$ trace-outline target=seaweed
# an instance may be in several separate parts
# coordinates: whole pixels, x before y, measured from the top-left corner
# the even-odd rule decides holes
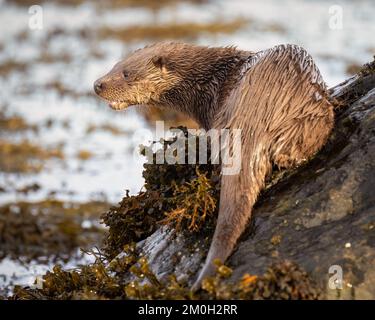
[[[6,111],[7,111],[6,107],[1,106],[0,109],[5,109],[5,111],[1,110],[0,111],[0,133],[8,133],[12,134],[29,130],[33,132],[38,132],[39,129],[37,125],[32,125],[26,122],[24,118],[23,118],[19,115],[8,115]]]
[[[138,7],[147,9],[155,11],[160,10],[166,7],[175,5],[179,2],[183,2],[197,4],[202,4],[208,1],[206,0],[161,0],[157,1],[153,0],[111,0],[106,2],[98,1],[93,1],[94,6],[106,8],[111,7],[117,8],[118,7],[130,8],[133,7]],[[86,2],[86,0],[56,0],[60,5],[73,6],[77,6],[82,4]],[[35,2],[31,0],[13,0],[13,2],[19,5],[24,6],[29,6],[35,4]],[[47,2],[46,0],[40,2],[42,3]]]
[[[109,28],[101,28],[98,35],[102,38],[107,38],[109,37],[118,39],[124,42],[130,42],[142,40],[148,40],[157,41],[165,39],[183,39],[194,40],[203,34],[215,35],[216,34],[231,34],[245,27],[250,22],[242,18],[237,18],[227,22],[219,20],[211,23],[174,23],[159,25],[154,24],[141,26],[142,25],[130,26],[115,29]]]
[[[113,258],[122,251],[124,245],[143,240],[153,233],[163,224],[167,224],[178,231],[186,229],[195,232],[205,230],[209,231],[213,228],[217,211],[217,205],[220,187],[219,178],[219,166],[210,163],[210,154],[207,164],[180,164],[170,165],[165,163],[156,165],[156,156],[161,150],[166,154],[178,137],[176,136],[168,140],[162,141],[163,147],[152,154],[153,159],[144,165],[143,176],[145,180],[145,191],[130,197],[128,192],[118,205],[111,207],[109,211],[102,215],[102,222],[110,228],[104,240],[103,251],[109,258]],[[186,148],[188,140],[191,136],[185,127],[178,127],[186,139]],[[145,154],[147,147],[150,151],[157,142],[153,142],[150,146],[143,146],[141,152]],[[186,155],[185,163],[189,162]]]
[[[208,278],[204,280],[202,286],[209,293],[210,298],[221,299],[235,299],[258,300],[278,300],[285,299],[289,300],[312,299],[324,298],[321,288],[309,277],[309,275],[296,264],[286,260],[279,261],[269,266],[264,274],[260,276],[245,274],[239,281],[232,285],[221,280],[229,277],[231,270],[227,267],[217,262],[219,276]]]
[[[43,261],[48,257],[52,257],[55,261],[59,260],[66,262],[71,258],[72,253],[81,247],[90,247],[100,242],[104,232],[104,228],[96,226],[94,222],[98,219],[101,211],[108,207],[108,203],[94,202],[80,204],[76,203],[66,203],[55,200],[45,200],[38,202],[20,202],[7,204],[0,207],[0,260],[6,256],[27,262],[32,260]],[[84,221],[90,221],[89,225],[85,227]]]
[[[24,140],[20,142],[11,142],[0,138],[0,170],[3,172],[18,172],[22,173],[39,172],[42,170],[46,160],[53,158],[59,159],[61,160],[65,158],[62,150],[62,146],[57,146],[53,148],[44,148],[27,140]]]
[[[134,275],[135,281],[125,282],[123,276],[123,269],[119,272],[113,271],[117,268],[106,264],[99,258],[92,264],[73,270],[63,270],[59,265],[55,266],[51,272],[47,272],[43,277],[43,287],[38,289],[27,287],[23,288],[16,285],[14,295],[9,298],[17,300],[50,299],[62,300],[71,299],[103,299],[182,300],[211,299],[209,300],[246,299],[266,300],[271,299],[317,299],[323,297],[321,290],[309,276],[295,264],[285,261],[271,265],[263,275],[257,276],[246,274],[238,281],[231,283],[227,281],[233,271],[227,266],[217,263],[216,276],[203,280],[202,289],[195,293],[191,291],[187,283],[178,281],[175,275],[171,274],[166,281],[160,282],[150,269],[146,259],[141,257],[129,268],[136,256],[134,254],[126,255],[126,270]]]
[[[172,200],[176,205],[177,207],[171,211],[165,213],[166,217],[162,222],[174,227],[176,231],[180,231],[186,225],[187,230],[192,231],[199,231],[206,222],[206,218],[208,218],[216,212],[217,202],[214,192],[215,191],[210,181],[206,176],[206,174],[201,174],[197,168],[197,178],[192,180],[191,182],[186,182],[180,186],[173,182],[173,195]]]
[[[216,275],[203,280],[202,289],[193,293],[187,280],[179,280],[173,272],[165,279],[159,280],[150,267],[147,260],[138,249],[136,243],[146,238],[162,225],[166,224],[177,232],[190,232],[192,237],[195,232],[211,234],[214,228],[220,189],[219,165],[208,164],[157,164],[152,161],[144,165],[145,190],[134,196],[127,193],[118,206],[114,206],[101,217],[103,223],[109,227],[101,249],[93,250],[86,252],[95,256],[95,262],[65,271],[59,264],[44,275],[41,288],[15,286],[13,296],[8,299],[180,299],[317,299],[323,296],[320,287],[301,269],[296,264],[286,261],[279,261],[270,266],[262,276],[246,274],[239,280],[232,279],[232,269],[216,260]],[[162,148],[152,153],[152,160],[155,160],[158,153],[170,151],[177,137],[167,140],[161,140]],[[180,129],[185,138],[192,138],[185,127]],[[151,150],[156,141],[151,146],[142,148],[142,152],[146,155],[146,149]]]

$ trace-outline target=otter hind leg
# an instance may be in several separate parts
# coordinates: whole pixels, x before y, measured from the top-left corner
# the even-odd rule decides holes
[[[232,252],[239,237],[243,231],[251,215],[251,210],[252,206],[255,201],[251,198],[252,196],[247,187],[244,190],[244,182],[239,175],[234,176],[222,176],[219,213],[215,231],[211,243],[204,265],[197,278],[191,290],[195,291],[200,288],[203,279],[214,275],[215,271],[214,260],[219,259],[223,264]]]
[[[243,156],[241,173],[234,175],[223,175],[221,179],[221,188],[219,213],[215,231],[212,239],[211,244],[205,263],[198,276],[192,288],[195,291],[200,288],[203,279],[213,275],[215,270],[214,260],[217,259],[224,263],[231,254],[239,238],[245,229],[251,217],[252,208],[256,200],[261,189],[263,188],[266,176],[271,168],[271,164],[268,155],[264,152],[258,157],[254,157],[250,156],[257,151],[246,153],[247,157]],[[243,161],[249,159],[257,159],[254,161]]]
[[[330,105],[324,105],[327,107],[325,116],[315,117],[301,121],[301,120],[289,122],[290,128],[286,125],[283,129],[283,134],[276,136],[272,143],[272,147],[268,149],[259,142],[258,147],[251,151],[244,150],[242,159],[256,159],[252,161],[242,161],[242,168],[239,174],[231,176],[222,176],[221,187],[219,215],[215,231],[205,263],[197,279],[191,290],[196,290],[200,288],[202,280],[208,276],[212,276],[215,270],[213,263],[214,259],[219,259],[224,263],[232,252],[238,239],[246,227],[251,217],[252,208],[255,203],[260,191],[264,187],[265,179],[271,168],[271,162],[281,167],[289,168],[299,164],[307,160],[323,146],[327,139],[333,126],[333,112]],[[280,143],[285,140],[287,136],[289,144]]]
[[[294,120],[284,127],[280,136],[279,134],[272,145],[272,162],[280,168],[292,168],[301,164],[308,160],[321,149],[327,140],[333,127],[334,119],[333,107],[329,104],[324,105],[325,111],[325,116],[318,116],[311,118]],[[281,143],[288,140],[288,144]]]

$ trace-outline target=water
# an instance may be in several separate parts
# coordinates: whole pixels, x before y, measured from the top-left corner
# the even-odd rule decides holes
[[[98,36],[104,28],[118,29],[136,25],[141,27],[189,23],[212,23],[245,19],[249,22],[244,28],[229,34],[213,34],[205,31],[195,36],[194,42],[211,46],[235,45],[242,49],[256,51],[282,43],[296,43],[306,48],[315,59],[328,85],[335,85],[348,77],[348,66],[362,64],[371,60],[375,52],[375,2],[371,0],[353,1],[266,0],[260,1],[210,1],[199,4],[186,1],[152,11],[148,7],[114,8],[109,5],[96,6],[95,2],[87,1],[77,6],[63,6],[56,2],[43,4],[43,30],[30,30],[28,8],[3,0],[0,4],[0,65],[7,65],[10,61],[18,66],[0,74],[0,110],[8,117],[19,115],[29,124],[39,127],[38,133],[28,130],[14,133],[0,132],[0,137],[11,142],[26,140],[46,148],[60,144],[65,159],[46,159],[44,168],[39,173],[25,174],[0,172],[0,186],[6,187],[6,191],[0,193],[0,205],[11,202],[44,200],[52,195],[58,200],[85,202],[103,198],[112,203],[119,201],[127,188],[133,194],[139,192],[143,185],[142,172],[143,159],[137,155],[138,137],[139,130],[151,127],[134,107],[121,113],[112,111],[92,94],[92,85],[95,79],[107,72],[112,65],[128,52],[152,41],[142,37],[129,42]],[[4,281],[0,283],[0,287],[10,283],[31,284],[35,275],[43,273],[50,265],[31,265],[29,270],[9,259],[3,259],[0,263],[0,275],[4,275]],[[342,9],[342,29],[328,28],[332,17],[332,4]],[[37,191],[25,194],[15,191],[30,183],[36,183],[42,187]],[[83,151],[88,151],[93,154],[85,161],[76,155]]]

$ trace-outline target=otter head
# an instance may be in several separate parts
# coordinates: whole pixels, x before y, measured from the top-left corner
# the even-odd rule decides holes
[[[168,107],[186,114],[195,120],[204,128],[210,128],[227,94],[234,86],[240,77],[240,68],[252,53],[238,50],[232,47],[219,48],[199,46],[181,43],[162,42],[152,45],[136,51],[114,66],[110,72],[95,82],[94,89],[97,94],[108,102],[113,109],[120,110],[132,105],[146,105],[160,107]]]
[[[126,108],[131,105],[160,105],[160,97],[175,84],[180,80],[174,73],[168,71],[167,65],[167,61],[170,50],[170,45],[164,44],[156,44],[136,51],[115,65],[109,73],[97,80],[94,84],[94,90],[100,97],[107,101],[112,109],[119,110]]]

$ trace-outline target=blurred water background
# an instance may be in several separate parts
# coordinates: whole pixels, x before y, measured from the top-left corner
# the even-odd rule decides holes
[[[160,0],[121,0],[99,1],[69,0],[43,1],[39,3],[43,17],[42,29],[33,28],[32,20],[35,15],[34,1],[23,0],[11,1],[0,0],[0,246],[0,288],[17,283],[30,284],[34,276],[52,265],[47,253],[38,255],[46,258],[44,262],[20,258],[25,252],[3,244],[15,237],[21,244],[29,240],[21,229],[25,225],[9,222],[10,217],[19,213],[36,216],[57,206],[64,209],[76,206],[79,215],[83,204],[94,204],[87,207],[87,217],[81,220],[77,234],[91,228],[100,215],[103,206],[118,202],[128,188],[132,195],[142,189],[142,158],[135,156],[139,141],[133,134],[141,129],[152,128],[155,119],[189,123],[183,117],[155,111],[141,112],[134,107],[122,112],[112,111],[92,93],[93,81],[105,73],[120,59],[133,50],[156,41],[173,40],[215,46],[235,45],[242,49],[257,51],[282,43],[293,43],[301,45],[311,53],[329,86],[337,84],[356,72],[362,64],[370,61],[375,53],[375,2],[371,0],[264,0],[260,1],[230,0]],[[74,251],[74,258],[63,261],[74,267],[82,257]]]

